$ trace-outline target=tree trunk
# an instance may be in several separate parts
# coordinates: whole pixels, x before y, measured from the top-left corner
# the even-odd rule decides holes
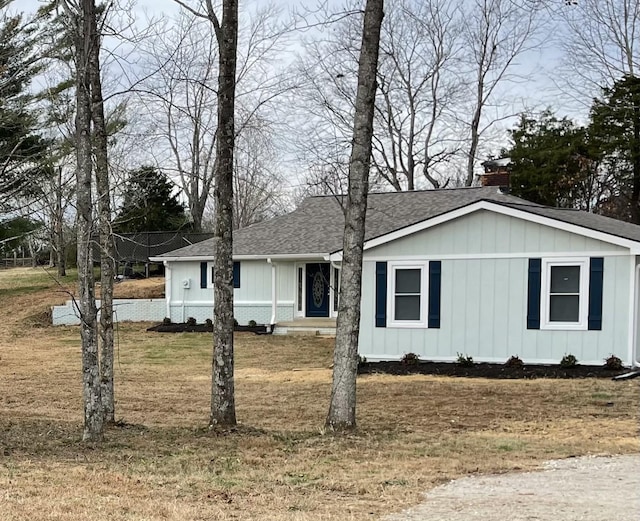
[[[349,170],[349,185],[345,215],[345,222],[340,289],[340,297],[334,354],[333,382],[330,406],[326,422],[327,427],[336,430],[346,430],[356,428],[356,380],[358,360],[358,341],[360,320],[362,265],[369,170],[371,156],[377,68],[381,25],[383,17],[383,0],[366,0],[363,34],[360,54],[352,149]]]
[[[114,261],[114,245],[111,224],[110,186],[107,150],[108,146],[100,72],[100,57],[101,37],[98,33],[97,22],[94,15],[93,22],[93,34],[94,40],[90,48],[89,65],[90,70],[93,132],[93,143],[95,158],[95,171],[98,203],[100,247],[101,287],[100,328],[100,365],[101,397],[105,423],[115,423],[114,377],[113,373],[114,363],[113,291],[115,270]]]
[[[215,213],[214,308],[212,383],[212,392],[210,426],[232,426],[236,425],[234,386],[233,317],[233,268],[232,245],[233,215],[233,162],[235,131],[234,127],[235,81],[237,54],[238,12],[238,0],[224,0],[222,6],[223,12],[221,26],[214,22],[219,49],[218,112],[218,140],[216,144],[215,187],[214,193],[215,203]]]
[[[83,440],[92,441],[101,440],[103,431],[103,418],[98,353],[97,316],[95,297],[95,284],[93,271],[92,218],[92,158],[91,135],[91,89],[88,65],[91,46],[95,44],[93,33],[95,10],[94,0],[83,0],[77,17],[75,41],[76,65],[76,143],[77,165],[76,171],[77,183],[77,227],[78,303],[81,321],[82,362],[83,380],[84,426]]]
[[[62,205],[62,167],[58,167],[58,170],[56,186],[56,199],[54,212],[53,235],[54,239],[53,244],[53,248],[55,251],[55,261],[58,276],[62,277],[66,276],[66,261],[64,239],[64,232],[63,228],[64,220],[64,213]]]
[[[465,186],[469,187],[473,184],[475,163],[479,140],[479,128],[482,109],[482,94],[479,86],[479,91],[478,104],[474,112],[474,116],[471,123],[471,130],[470,145],[467,160],[467,169],[465,181]]]

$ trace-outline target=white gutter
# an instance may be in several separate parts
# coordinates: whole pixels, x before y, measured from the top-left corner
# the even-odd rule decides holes
[[[265,255],[234,255],[233,259],[237,261],[248,260],[265,260],[269,261],[269,259],[280,260],[316,260],[320,259],[325,260],[329,260],[329,254],[325,253],[310,253],[308,254],[287,254]],[[167,256],[157,257],[150,257],[149,260],[153,262],[168,262],[185,261],[212,262],[215,258],[211,255],[206,256],[189,256],[171,257]]]

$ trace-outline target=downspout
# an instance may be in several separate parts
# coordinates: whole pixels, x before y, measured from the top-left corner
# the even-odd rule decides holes
[[[166,317],[171,318],[171,300],[172,296],[171,289],[172,280],[171,273],[171,269],[170,265],[168,261],[162,261],[165,268],[165,291],[166,313]]]
[[[271,265],[271,274],[272,296],[271,294],[272,302],[272,310],[270,324],[272,332],[276,324],[277,306],[277,265],[273,262],[271,258],[267,258],[267,262]]]
[[[640,264],[635,266],[634,274],[635,272],[634,289],[634,300],[632,308],[633,324],[633,331],[632,340],[630,348],[630,353],[631,367],[635,368],[639,366],[638,355],[638,303],[640,296],[640,290],[639,286],[640,276]],[[634,263],[636,258],[635,256],[634,256]]]

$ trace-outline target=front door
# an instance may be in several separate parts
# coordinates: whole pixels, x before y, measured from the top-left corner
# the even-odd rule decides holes
[[[329,263],[308,263],[306,266],[306,317],[329,317],[330,268]]]

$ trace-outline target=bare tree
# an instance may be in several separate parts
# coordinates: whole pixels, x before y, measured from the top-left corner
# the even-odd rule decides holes
[[[76,5],[66,0],[60,0],[73,26],[75,59],[76,91],[76,150],[77,164],[76,175],[77,181],[76,198],[77,222],[78,305],[81,321],[84,421],[83,439],[87,441],[102,440],[104,420],[101,391],[98,344],[97,311],[95,297],[95,283],[93,271],[93,246],[92,242],[93,222],[92,179],[92,108],[90,60],[92,46],[96,45],[96,16],[94,0],[82,0]]]
[[[358,73],[358,83],[353,131],[353,143],[349,171],[349,186],[346,205],[339,306],[334,353],[333,381],[330,406],[325,426],[335,430],[348,430],[356,427],[356,383],[361,297],[362,264],[370,161],[372,148],[373,124],[375,107],[376,83],[381,27],[383,16],[383,0],[366,0]]]
[[[439,187],[448,183],[448,174],[444,166],[460,152],[460,125],[454,116],[454,106],[461,94],[461,79],[458,71],[461,51],[461,21],[458,3],[442,0],[402,0],[388,5],[382,29],[373,143],[372,182],[398,190],[410,190],[427,185]],[[331,172],[343,169],[345,180],[356,86],[359,30],[355,17],[349,16],[337,21],[328,36],[317,36],[306,43],[307,55],[302,63],[301,73],[306,81],[301,109],[312,115],[300,144],[313,167],[315,177],[309,181],[315,184],[317,171]],[[355,4],[351,2],[348,7],[352,10]]]
[[[160,28],[157,35],[146,44],[145,55],[151,70],[157,70],[137,89],[152,121],[154,139],[158,137],[168,144],[169,157],[187,200],[195,229],[201,229],[205,212],[212,192],[216,157],[217,123],[217,109],[218,41],[207,20],[198,15],[196,9],[190,8],[180,13],[177,23]],[[278,12],[271,6],[261,6],[253,10],[247,9],[246,21],[239,29],[241,43],[238,50],[236,106],[236,136],[254,128],[262,128],[268,122],[275,135],[279,118],[271,114],[277,98],[293,86],[283,68],[275,62],[277,57],[284,47],[285,34],[278,25]]]
[[[561,89],[573,99],[579,98],[585,105],[589,106],[602,87],[610,87],[618,80],[626,75],[638,75],[640,71],[640,3],[636,0],[581,0],[577,2],[571,2],[556,11],[565,23],[565,31],[561,33],[561,42],[564,52],[561,80],[565,79]]]
[[[438,165],[446,162],[458,152],[458,138],[450,112],[460,89],[460,79],[454,72],[460,50],[460,22],[457,3],[448,1],[434,0],[419,2],[404,0],[393,4],[385,15],[382,32],[378,78],[379,95],[376,104],[376,128],[373,140],[373,162],[376,173],[396,190],[415,190],[420,172],[431,186],[438,188],[447,182],[447,175],[436,171]]]
[[[214,342],[212,372],[212,389],[210,427],[236,425],[234,377],[233,310],[233,175],[235,138],[236,134],[234,113],[235,109],[236,76],[238,33],[238,0],[222,0],[222,19],[217,16],[211,0],[205,0],[206,12],[196,11],[179,0],[174,0],[179,4],[197,16],[209,20],[215,33],[219,51],[217,98],[217,130],[214,197],[215,201],[215,245],[213,275],[214,289],[214,321],[213,332]]]
[[[93,41],[89,51],[88,63],[91,86],[91,114],[93,125],[93,148],[95,156],[95,170],[98,210],[100,246],[100,366],[101,396],[104,418],[107,423],[115,423],[114,373],[113,375],[114,362],[113,288],[115,272],[115,252],[111,222],[111,195],[109,173],[107,125],[105,115],[100,65],[101,31],[97,24],[96,15],[92,19],[92,26]]]
[[[168,144],[170,158],[188,203],[189,210],[195,231],[202,230],[202,218],[213,183],[216,135],[216,90],[215,81],[217,73],[217,45],[215,36],[208,26],[208,22],[196,17],[189,13],[181,12],[174,24],[167,22],[158,28],[158,34],[147,42],[145,53],[152,71],[139,94],[151,119],[154,139],[159,138]]]
[[[287,205],[284,195],[284,182],[278,171],[277,153],[267,124],[264,129],[257,129],[255,125],[246,129],[237,136],[234,158],[234,229],[239,229],[275,216],[284,213]]]
[[[536,46],[536,35],[539,10],[536,3],[526,5],[510,0],[473,0],[470,6],[465,4],[463,24],[464,46],[468,69],[473,78],[469,83],[469,97],[472,101],[469,108],[471,118],[467,121],[469,138],[467,150],[467,159],[465,185],[470,187],[473,182],[479,143],[483,133],[499,119],[513,114],[492,117],[489,121],[483,123],[485,112],[491,103],[496,110],[500,102],[496,99],[499,86],[504,84],[513,70],[516,59],[528,50]]]

